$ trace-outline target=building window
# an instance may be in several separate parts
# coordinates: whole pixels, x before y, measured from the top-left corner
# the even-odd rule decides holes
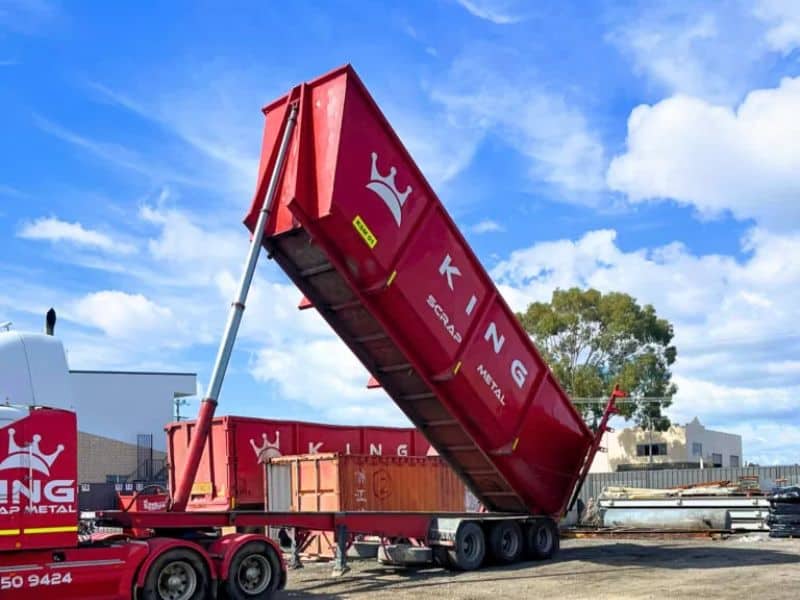
[[[741,467],[740,466],[740,461],[739,456],[735,455],[730,455],[730,467],[735,468]]]
[[[702,449],[702,443],[694,442],[692,444],[692,455],[695,456],[702,457],[703,454]]]
[[[712,455],[712,459],[713,467],[722,467],[722,454],[714,453]]]
[[[656,443],[654,444],[637,444],[637,456],[641,457],[648,456],[667,456],[667,443]]]

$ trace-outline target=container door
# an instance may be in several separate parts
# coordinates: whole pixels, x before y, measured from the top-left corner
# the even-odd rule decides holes
[[[290,512],[292,508],[291,483],[291,464],[271,464],[267,466],[266,501],[265,510],[272,512]]]

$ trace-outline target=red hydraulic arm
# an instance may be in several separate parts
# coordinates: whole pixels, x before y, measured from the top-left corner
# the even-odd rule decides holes
[[[607,404],[596,432],[593,443],[590,447],[585,460],[580,470],[574,491],[565,512],[567,512],[572,509],[578,497],[583,484],[588,474],[596,454],[600,448],[603,435],[612,429],[608,427],[608,422],[613,415],[619,412],[616,406],[616,399],[625,397],[626,393],[620,389],[618,385],[615,385]]]
[[[260,197],[264,193],[263,186],[267,184],[266,197],[253,233],[245,267],[236,298],[232,304],[225,330],[220,344],[207,394],[201,404],[194,432],[190,444],[185,467],[178,480],[171,507],[171,511],[184,511],[188,502],[203,450],[206,444],[219,395],[242,316],[261,248],[266,222],[271,210],[289,145],[297,118],[297,104],[295,100],[291,106],[276,160],[271,175],[262,177],[256,194]]]

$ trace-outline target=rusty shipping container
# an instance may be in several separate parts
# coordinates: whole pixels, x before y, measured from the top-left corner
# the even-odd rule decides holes
[[[266,467],[268,473],[265,497],[266,509],[316,512],[363,511],[463,512],[465,508],[466,487],[443,459],[433,456],[427,457],[368,456],[327,453],[311,455],[287,456],[271,459]]]
[[[440,457],[357,456],[327,453],[314,455],[288,456],[271,459],[266,466],[265,510],[284,511],[391,511],[462,512],[466,510],[467,492],[463,483]],[[302,552],[309,556],[332,557],[335,553],[334,532],[311,531]],[[273,533],[279,539],[276,529]]]
[[[484,506],[491,510],[556,515],[564,510],[595,439],[435,193],[353,69],[347,65],[300,86],[265,107],[266,116],[257,188],[244,224],[253,231],[264,202],[268,180],[277,159],[279,143],[291,115],[297,115],[285,165],[262,243],[268,252],[401,409],[464,480]]]
[[[264,504],[264,463],[272,457],[320,452],[401,456],[423,456],[432,451],[428,441],[415,429],[366,426],[348,426],[221,415],[213,420],[210,434],[203,452],[188,506],[189,510],[225,510],[235,508],[260,509]],[[170,486],[175,490],[176,477],[183,469],[187,456],[190,439],[195,426],[195,421],[169,423],[166,427],[168,445]]]

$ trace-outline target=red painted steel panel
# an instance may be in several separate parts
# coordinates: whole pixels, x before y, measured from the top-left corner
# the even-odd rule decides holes
[[[134,577],[139,567],[149,554],[149,548],[146,542],[125,542],[93,547],[59,548],[59,559],[54,561],[54,548],[16,552],[0,552],[0,570],[9,591],[0,592],[0,598],[18,600],[130,600]]]
[[[263,245],[388,393],[460,475],[486,507],[499,510],[555,514],[563,510],[594,437],[571,404],[458,229],[354,71],[348,65],[301,86],[266,107],[260,179],[268,175],[289,104],[299,103],[299,115],[276,202],[267,226]],[[252,230],[263,203],[263,192],[257,192],[244,223]]]
[[[189,505],[190,510],[225,510],[229,508],[263,508],[263,462],[276,456],[326,452],[338,452],[346,454],[363,454],[424,456],[430,451],[430,445],[414,428],[398,428],[363,426],[345,426],[230,416],[214,417],[209,439],[202,455]],[[170,470],[170,484],[174,490],[176,473],[180,473],[187,459],[189,442],[195,424],[193,420],[166,425]]]
[[[77,525],[78,517],[77,488],[77,453],[78,447],[76,417],[74,413],[59,409],[32,408],[26,416],[0,428],[0,550],[31,550],[45,548],[76,546],[78,539]]]

